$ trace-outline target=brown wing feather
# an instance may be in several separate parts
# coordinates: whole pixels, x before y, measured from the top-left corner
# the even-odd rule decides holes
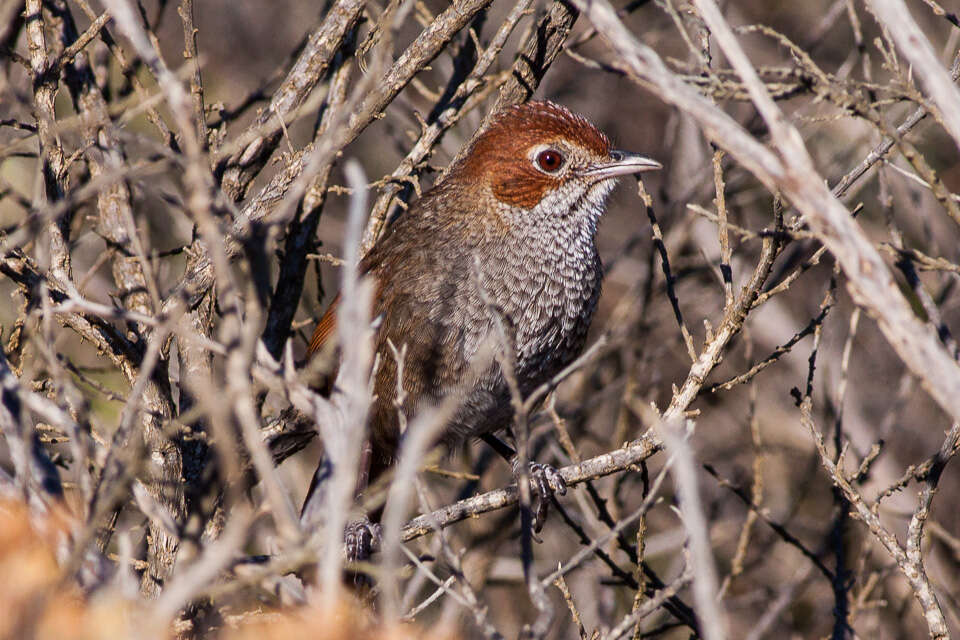
[[[307,356],[310,357],[322,347],[334,332],[336,326],[337,310],[341,297],[339,292],[333,300],[317,324],[312,335],[307,352]]]
[[[462,354],[463,345],[462,310],[467,304],[467,289],[462,282],[471,276],[467,255],[458,253],[443,244],[448,234],[431,219],[421,218],[420,212],[408,211],[388,228],[387,235],[378,242],[358,267],[361,273],[376,280],[372,316],[380,319],[373,345],[381,357],[374,381],[374,401],[369,413],[370,436],[375,458],[387,465],[394,459],[400,436],[398,412],[394,402],[396,394],[398,367],[387,341],[399,350],[406,346],[402,383],[405,393],[404,410],[409,416],[417,411],[423,402],[436,403],[445,388],[456,385],[469,364]],[[338,295],[315,327],[307,355],[314,355],[334,333],[339,299]],[[428,244],[404,241],[413,237],[430,239]],[[444,192],[434,190],[434,198]]]
[[[308,358],[321,349],[326,342],[333,334],[336,328],[337,312],[342,296],[338,292],[315,327],[307,352]],[[379,262],[378,256],[379,252],[376,245],[358,266],[358,273],[362,276],[369,275]],[[376,301],[379,291],[379,285],[374,296],[374,308],[376,308]]]
[[[306,355],[308,359],[321,349],[335,332],[337,321],[337,311],[342,298],[338,292],[317,324],[311,338]],[[380,261],[380,252],[376,245],[358,266],[358,273],[362,276],[372,275]],[[379,281],[374,296],[374,311],[377,307],[377,300],[381,289]]]

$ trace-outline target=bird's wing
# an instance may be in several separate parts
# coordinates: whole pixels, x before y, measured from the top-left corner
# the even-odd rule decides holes
[[[312,335],[307,352],[308,359],[315,353],[320,350],[323,346],[332,336],[336,328],[338,307],[341,301],[341,296],[338,292],[317,324]],[[359,276],[373,275],[382,260],[382,253],[376,245],[358,265],[358,272]],[[374,296],[374,302],[378,298],[379,291],[379,284]]]
[[[333,300],[317,324],[312,335],[307,352],[308,358],[316,352],[320,350],[333,333],[336,326],[336,316],[341,297],[338,293]]]

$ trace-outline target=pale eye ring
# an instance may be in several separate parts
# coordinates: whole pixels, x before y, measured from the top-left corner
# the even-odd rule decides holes
[[[538,153],[536,157],[536,163],[539,169],[548,173],[555,173],[564,165],[564,156],[560,151],[553,149],[547,149]]]

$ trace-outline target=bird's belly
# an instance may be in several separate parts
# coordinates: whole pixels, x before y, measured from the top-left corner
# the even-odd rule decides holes
[[[445,429],[442,440],[449,445],[456,445],[470,438],[499,431],[510,426],[513,418],[513,410],[509,390],[505,383],[491,388],[475,388],[463,403]]]
[[[524,327],[517,332],[515,373],[517,385],[523,399],[548,382],[581,353],[599,293],[599,287],[588,291],[579,291],[557,304],[545,304],[541,301],[536,301],[537,310],[522,318],[511,318],[515,327]],[[510,388],[499,366],[494,366],[481,383],[471,390],[445,431],[444,440],[451,444],[488,433],[496,432],[511,426],[514,414]]]
[[[599,279],[593,280],[579,279],[578,286],[557,287],[554,291],[546,291],[525,310],[519,326],[525,327],[517,335],[517,375],[522,393],[528,395],[541,385],[547,382],[577,357],[583,349],[600,292]]]

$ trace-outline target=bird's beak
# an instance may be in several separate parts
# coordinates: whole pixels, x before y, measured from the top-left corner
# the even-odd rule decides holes
[[[601,180],[648,171],[663,169],[663,165],[656,161],[636,153],[620,150],[611,150],[608,159],[593,166],[583,173],[586,176],[597,180]]]

